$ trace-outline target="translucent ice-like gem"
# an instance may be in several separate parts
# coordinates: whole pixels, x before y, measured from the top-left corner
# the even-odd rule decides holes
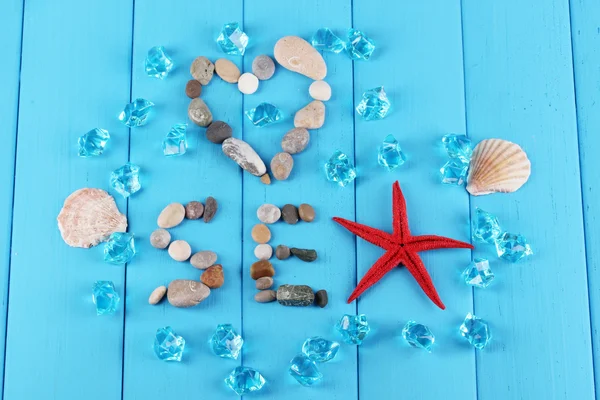
[[[150,49],[145,60],[145,71],[149,76],[158,78],[163,79],[167,76],[172,69],[174,64],[172,60],[166,52],[164,46],[155,46]]]
[[[186,130],[187,132],[187,124],[183,123],[179,123],[174,125],[164,139],[162,147],[163,147],[163,154],[166,156],[177,156],[185,154],[188,146],[187,143]]]
[[[311,386],[322,380],[323,376],[314,361],[313,361],[304,354],[299,354],[290,361],[289,372],[298,382],[304,386]]]
[[[120,297],[115,290],[113,282],[109,281],[96,281],[93,286],[93,301],[96,306],[97,315],[111,315],[116,312]]]
[[[216,329],[210,340],[210,344],[213,352],[219,357],[237,359],[241,351],[244,341],[242,337],[234,329],[231,324],[220,324]]]
[[[496,248],[498,256],[503,259],[514,263],[533,254],[532,250],[526,239],[523,235],[505,232],[499,236],[496,241]]]
[[[302,352],[313,361],[318,362],[326,362],[332,360],[337,354],[339,350],[339,343],[334,341],[330,341],[321,337],[313,337],[306,339],[302,347]]]
[[[98,156],[102,154],[104,150],[106,145],[110,138],[108,131],[98,128],[92,130],[79,137],[78,142],[79,150],[78,155],[81,157],[85,157]]]
[[[373,41],[362,32],[359,30],[353,29],[349,29],[347,33],[346,51],[350,57],[354,60],[369,60],[372,54],[375,49],[375,45]]]
[[[221,50],[227,54],[236,55],[244,55],[246,47],[247,47],[249,38],[241,29],[237,22],[233,22],[224,25],[217,39],[217,44],[220,46]]]
[[[225,380],[226,385],[240,396],[253,392],[261,390],[266,382],[263,376],[255,369],[248,367],[238,366],[233,370]]]
[[[256,107],[245,112],[245,114],[248,118],[252,122],[254,126],[263,127],[280,121],[283,117],[282,111],[272,104],[263,102]]]
[[[495,277],[489,265],[489,261],[487,259],[479,258],[475,258],[473,262],[471,262],[463,272],[463,277],[467,285],[476,286],[476,287],[485,288],[489,286]]]
[[[390,103],[382,86],[365,91],[363,94],[361,102],[357,105],[356,110],[359,115],[365,120],[369,121],[383,119],[387,114],[390,107]]]
[[[502,232],[497,217],[479,208],[476,208],[476,213],[472,221],[472,239],[476,242],[493,244]]]
[[[458,159],[454,159],[449,161],[440,169],[441,177],[441,183],[449,185],[454,185],[459,186],[463,185],[466,179],[469,165],[465,163]]]
[[[341,335],[344,341],[349,344],[354,344],[361,345],[365,337],[369,334],[370,330],[366,315],[362,314],[356,315],[351,315],[345,314],[338,322],[335,327],[336,329]]]
[[[137,127],[145,125],[151,110],[154,106],[154,103],[151,102],[142,98],[139,98],[134,101],[126,105],[124,109],[120,114],[118,118],[122,122],[129,127]]]
[[[447,134],[442,137],[442,141],[449,157],[454,158],[458,158],[466,163],[470,162],[472,156],[473,150],[472,144],[470,139],[465,135]]]
[[[483,349],[488,344],[492,337],[488,324],[486,321],[475,316],[470,313],[469,312],[459,329],[461,335],[471,343],[476,349]]]
[[[400,145],[393,135],[390,134],[386,137],[381,145],[378,150],[378,164],[386,168],[390,171],[404,164],[406,159],[404,154],[401,149]]]
[[[166,327],[158,329],[156,333],[153,347],[155,353],[158,358],[164,361],[181,361],[183,352],[185,347],[185,339],[181,336],[177,335],[170,326],[166,326]]]
[[[325,165],[325,170],[326,176],[329,181],[336,182],[340,186],[344,187],[353,181],[357,177],[356,171],[352,163],[346,155],[337,149]]]
[[[105,244],[104,251],[104,261],[113,264],[124,264],[129,262],[136,254],[134,235],[130,233],[113,232]]]
[[[409,320],[405,325],[402,331],[402,336],[407,343],[414,347],[421,348],[431,352],[431,348],[435,340],[435,337],[427,326],[414,322],[416,321]]]
[[[345,43],[328,28],[320,28],[313,36],[311,40],[311,45],[318,50],[327,51],[335,53],[340,53],[345,47]]]
[[[140,167],[132,163],[128,163],[112,172],[110,179],[110,186],[124,197],[128,197],[141,189],[141,185],[139,175]]]

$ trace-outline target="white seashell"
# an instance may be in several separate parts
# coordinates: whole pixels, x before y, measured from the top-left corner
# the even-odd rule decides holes
[[[88,248],[108,239],[112,232],[125,232],[127,227],[127,217],[120,213],[113,197],[103,190],[91,188],[83,188],[72,193],[65,201],[63,207],[58,216],[58,226],[64,241],[70,246]]]
[[[497,139],[487,139],[480,142],[474,149],[471,161],[467,187],[468,192],[475,196],[483,195],[497,192],[508,193],[517,191],[529,178],[531,171],[531,163],[526,154],[520,146],[516,144],[505,140]]]

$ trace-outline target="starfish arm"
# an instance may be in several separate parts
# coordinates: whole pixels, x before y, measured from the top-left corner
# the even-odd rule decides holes
[[[414,236],[407,242],[407,251],[421,252],[435,249],[458,248],[475,249],[472,245],[468,243],[436,235],[422,235],[420,236]]]
[[[391,247],[392,239],[391,235],[383,231],[372,228],[355,222],[340,218],[334,216],[333,220],[351,232],[365,240],[375,245],[383,248],[387,250]]]
[[[410,230],[408,224],[408,219],[405,199],[402,192],[398,180],[393,185],[393,229],[394,235],[402,241],[410,236]]]
[[[381,257],[377,261],[368,271],[363,277],[347,301],[349,304],[361,295],[361,294],[378,281],[388,272],[399,265],[402,258],[401,255],[401,251],[397,250],[388,251]]]
[[[408,251],[404,251],[405,256],[404,256],[402,261],[404,265],[409,271],[426,294],[437,306],[443,310],[445,306],[441,300],[437,292],[429,274],[420,258],[416,253]]]

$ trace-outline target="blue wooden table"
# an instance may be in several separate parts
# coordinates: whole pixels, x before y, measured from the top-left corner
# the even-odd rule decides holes
[[[598,207],[600,132],[600,3],[595,0],[399,0],[256,0],[182,1],[128,0],[77,1],[3,0],[0,4],[0,133],[0,234],[2,390],[4,400],[79,399],[235,399],[222,381],[240,363],[260,369],[269,384],[253,397],[267,399],[594,399],[598,382],[600,282],[600,211]],[[160,142],[172,124],[185,121],[188,101],[183,92],[190,62],[197,56],[222,57],[213,40],[222,24],[238,20],[252,39],[245,57],[228,57],[247,72],[256,54],[272,54],[274,42],[284,35],[308,37],[325,25],[341,33],[350,26],[363,30],[379,44],[370,62],[353,62],[343,54],[325,54],[333,93],[324,127],[313,134],[309,148],[297,157],[291,179],[266,186],[225,158],[198,127],[191,127],[189,153],[169,160],[161,155]],[[477,206],[497,215],[506,229],[526,235],[537,254],[522,264],[500,263],[489,246],[477,246],[475,251],[451,250],[424,253],[423,258],[448,309],[440,311],[426,298],[404,268],[395,270],[353,304],[344,301],[382,250],[358,239],[330,221],[337,215],[390,231],[391,227],[391,182],[399,179],[406,196],[412,231],[469,240],[469,218]],[[80,187],[108,188],[108,173],[129,160],[142,167],[143,190],[127,200],[115,195],[138,240],[139,255],[126,267],[104,264],[101,246],[88,250],[70,248],[62,242],[55,219],[67,195]],[[188,239],[193,248],[217,251],[226,273],[226,284],[198,307],[186,309],[146,304],[152,288],[178,278],[198,279],[198,271],[149,246],[148,239],[161,209],[168,203],[203,199],[213,195],[222,207],[212,224],[187,222],[173,230],[174,237]],[[328,308],[295,309],[253,302],[254,282],[249,276],[254,245],[250,237],[258,206],[264,203],[312,203],[319,214],[314,224],[273,225],[273,242],[317,249],[321,258],[311,265],[294,260],[275,263],[277,283],[305,284],[330,291]],[[215,78],[202,94],[217,118],[226,121],[268,161],[278,150],[281,137],[291,126],[292,113],[308,102],[308,79],[280,68],[253,96],[242,96],[235,86]],[[515,194],[472,197],[463,189],[439,184],[438,169],[446,160],[437,143],[448,132],[467,133],[475,142],[495,136],[521,144],[532,161],[532,179]],[[287,374],[287,365],[306,337],[317,335],[338,339],[332,325],[344,314],[366,313],[374,330],[361,347],[343,345],[338,358],[320,368],[326,377],[320,386],[304,389]],[[218,323],[233,323],[247,340],[239,361],[215,358],[206,342]],[[155,330],[168,324],[188,340],[183,363],[159,362],[151,350]],[[394,109],[383,121],[366,122],[356,117],[353,109],[364,90],[384,85]],[[360,177],[344,190],[325,180],[322,165],[336,148],[355,160]],[[458,336],[457,328],[468,311],[489,320],[495,337],[488,348],[477,352]],[[96,317],[90,291],[95,280],[113,280],[123,299],[118,313],[111,317]],[[486,290],[473,290],[460,281],[460,272],[474,256],[489,257],[496,274],[496,282]],[[115,118],[125,104],[140,96],[157,103],[153,119],[144,127],[130,131]],[[178,66],[164,82],[147,77],[142,67],[147,50],[154,45],[165,45]],[[389,132],[397,136],[408,156],[408,164],[389,174],[377,165],[376,148]],[[77,157],[77,137],[95,127],[107,128],[113,137],[105,154],[92,160]],[[407,347],[399,335],[408,318],[428,325],[437,336],[432,354]],[[288,114],[284,123],[263,129],[254,128],[242,113],[262,101],[275,103]]]

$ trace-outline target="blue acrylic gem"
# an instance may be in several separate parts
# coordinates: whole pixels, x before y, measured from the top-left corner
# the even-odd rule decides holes
[[[78,154],[81,157],[85,157],[98,156],[102,154],[104,150],[106,145],[110,138],[108,131],[98,128],[92,130],[81,136],[78,140],[79,151]]]
[[[238,366],[233,370],[225,380],[226,385],[240,396],[253,392],[261,390],[266,382],[263,376],[254,368]]]
[[[172,69],[174,65],[172,60],[166,52],[164,46],[156,46],[151,48],[148,52],[145,62],[145,71],[149,76],[158,78],[163,79],[167,76]]]
[[[120,299],[119,295],[115,290],[113,282],[109,281],[96,281],[93,286],[93,301],[96,306],[97,315],[111,315],[115,313]]]
[[[226,358],[237,359],[241,351],[244,341],[242,337],[235,331],[231,324],[222,324],[217,326],[215,332],[209,341],[213,352],[219,357]]]
[[[344,187],[353,181],[356,177],[356,171],[353,165],[347,156],[337,149],[325,165],[325,171],[327,179],[333,182],[337,182],[339,186]]]
[[[187,124],[183,123],[179,123],[174,125],[166,136],[163,141],[163,154],[166,156],[177,156],[182,155],[186,153],[188,144],[187,143],[186,130],[187,132]]]
[[[443,184],[460,186],[463,185],[466,179],[469,165],[463,162],[458,159],[453,160],[449,161],[440,169],[441,177],[441,181]]]
[[[304,386],[311,386],[322,380],[323,374],[319,370],[314,361],[313,361],[304,354],[299,354],[290,361],[289,372],[298,382]]]
[[[335,53],[340,53],[345,47],[345,43],[328,28],[320,28],[313,36],[311,40],[311,45],[318,50],[327,51]]]
[[[442,137],[442,141],[447,153],[450,158],[457,158],[466,163],[470,162],[472,156],[473,150],[472,144],[470,139],[465,135],[447,134]]]
[[[533,252],[525,237],[519,234],[513,234],[506,232],[498,237],[496,241],[496,248],[498,256],[503,259],[514,263],[533,254]]]
[[[252,122],[254,126],[259,127],[263,127],[277,122],[281,120],[283,116],[282,112],[274,105],[269,103],[263,102],[256,107],[247,111],[245,113],[248,118]]]
[[[383,87],[376,87],[378,88],[371,89],[363,93],[362,99],[356,108],[357,113],[365,120],[369,121],[383,119],[387,114],[390,108],[390,103],[385,92]]]
[[[104,247],[104,261],[113,264],[124,264],[129,262],[134,257],[136,253],[134,239],[134,235],[130,233],[114,232],[110,236]]]
[[[244,55],[248,42],[248,37],[241,29],[238,23],[234,22],[235,23],[229,23],[224,25],[217,39],[217,43],[224,53],[234,55]]]
[[[369,60],[372,54],[375,49],[375,45],[373,41],[362,32],[358,30],[354,29],[349,29],[347,35],[346,51],[350,57],[354,60]]]
[[[382,144],[379,148],[378,153],[378,164],[386,168],[390,171],[404,164],[406,160],[405,156],[401,149],[400,145],[393,135],[389,134],[385,139]]]
[[[427,350],[425,351],[431,352],[431,348],[435,341],[435,337],[427,326],[414,322],[416,321],[409,320],[405,325],[402,331],[402,336],[407,343],[413,347],[421,348]]]
[[[325,339],[321,337],[312,337],[307,339],[304,343],[302,347],[302,352],[313,361],[318,362],[326,362],[332,360],[337,354],[339,350],[339,343]]]
[[[473,262],[471,262],[463,272],[463,277],[467,285],[476,286],[476,287],[485,288],[489,286],[495,277],[489,265],[489,261],[487,259],[479,258],[475,258]]]
[[[344,341],[349,344],[354,344],[361,345],[364,339],[370,332],[370,328],[365,314],[360,314],[355,316],[346,314],[338,322],[335,327],[336,329],[341,335]]]
[[[496,240],[502,232],[497,217],[479,208],[476,208],[476,214],[472,221],[472,238],[474,242],[494,244]]]
[[[124,197],[128,197],[141,189],[141,185],[139,175],[140,167],[132,163],[128,163],[112,172],[110,179],[110,186]]]
[[[185,339],[181,336],[177,335],[170,326],[168,326],[157,330],[153,346],[156,356],[163,361],[181,361],[183,352],[185,347]]]
[[[479,318],[469,313],[460,327],[460,334],[472,344],[476,349],[483,349],[488,344],[492,337],[488,324],[485,320]]]
[[[151,110],[155,104],[145,99],[139,98],[133,102],[126,105],[124,109],[119,116],[119,120],[129,127],[137,127],[145,125]]]

